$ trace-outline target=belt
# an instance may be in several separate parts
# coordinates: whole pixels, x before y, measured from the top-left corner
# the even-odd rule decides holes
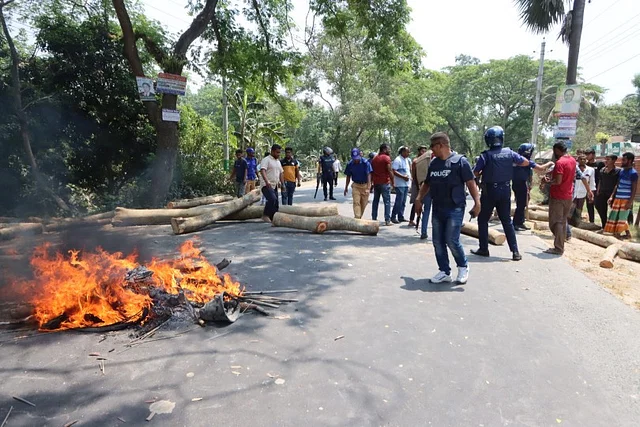
[[[354,184],[366,185],[368,183],[366,182],[361,182],[353,181]]]
[[[506,186],[510,185],[510,181],[504,181],[506,182],[488,183],[484,183],[485,186],[496,188],[502,186]]]

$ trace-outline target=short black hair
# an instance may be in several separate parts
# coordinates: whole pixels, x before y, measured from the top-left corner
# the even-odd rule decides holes
[[[595,154],[595,149],[591,148],[587,148],[589,149],[584,150],[584,154]]]
[[[554,142],[553,149],[556,150],[556,149],[564,153],[568,152],[567,151],[567,146],[565,142],[560,140],[555,143]]]
[[[605,158],[610,158],[615,162],[617,161],[618,157],[617,155],[612,155],[614,154],[605,156]]]
[[[417,149],[418,151],[423,150],[428,150],[428,147],[424,145],[420,145],[420,147],[419,145]]]
[[[293,152],[293,148],[291,147],[286,147],[285,150],[285,152]]]
[[[379,152],[381,152],[389,148],[389,145],[385,143],[381,144],[379,148]]]
[[[626,152],[621,156],[624,158],[632,162],[634,161],[635,157],[636,156],[632,153],[630,152]]]
[[[277,150],[281,150],[283,148],[278,144],[273,144],[271,147],[271,151]]]
[[[235,154],[243,154],[243,150],[241,149],[236,149]]]

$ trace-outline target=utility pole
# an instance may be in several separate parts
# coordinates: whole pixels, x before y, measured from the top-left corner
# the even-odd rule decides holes
[[[537,144],[538,130],[540,107],[540,100],[541,96],[542,86],[544,67],[544,61],[545,49],[546,43],[544,37],[541,46],[538,75],[537,80],[535,100],[534,113],[532,131],[531,142],[536,149]]]
[[[223,123],[224,145],[224,170],[227,171],[229,170],[229,146],[228,123],[228,106],[227,87],[227,83],[226,76],[223,75],[222,80],[222,85],[223,95],[222,99],[223,107]]]

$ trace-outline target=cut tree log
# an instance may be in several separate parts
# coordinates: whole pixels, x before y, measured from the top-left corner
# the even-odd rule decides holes
[[[548,212],[549,209],[548,206],[538,205],[531,205],[527,208],[530,210],[535,211],[539,211]]]
[[[195,217],[185,218],[179,217],[171,219],[171,223],[174,234],[182,234],[197,231],[211,224],[260,200],[261,194],[260,190],[255,189],[241,198],[219,204],[219,208],[210,211]]]
[[[17,224],[12,224],[11,226],[5,227],[0,229],[0,240],[7,240],[12,239],[21,235],[30,235],[41,234],[44,232],[44,228],[42,224],[38,223],[19,223]]]
[[[489,243],[496,245],[502,245],[506,240],[506,236],[496,230],[489,228]],[[461,229],[461,233],[472,237],[479,238],[479,232],[477,224],[471,223],[463,223]]]
[[[221,194],[207,196],[173,201],[172,201],[167,204],[167,208],[171,209],[184,208],[188,208],[205,205],[225,202],[233,200],[234,198],[233,196]]]
[[[338,216],[338,206],[335,204],[327,204],[325,205],[299,205],[291,206],[287,205],[279,207],[279,212],[294,215],[313,217]],[[264,209],[262,206],[249,206],[239,211],[224,218],[224,220],[241,220],[258,219],[262,217]]]
[[[586,241],[604,248],[607,248],[612,245],[621,244],[618,252],[618,256],[625,259],[637,262],[640,262],[640,244],[636,243],[624,243],[612,236],[601,235],[587,230],[572,228],[572,236],[584,241]]]
[[[606,248],[601,260],[599,264],[600,267],[610,269],[614,267],[614,260],[618,253],[621,247],[621,244],[617,243],[611,245]]]
[[[175,217],[195,217],[206,213],[214,209],[218,209],[220,205],[216,206],[208,205],[185,209],[130,209],[119,207],[115,208],[115,215],[112,220],[112,226],[119,226],[142,225],[167,225],[171,223],[171,219]]]
[[[339,215],[335,216],[317,217],[307,217],[279,212],[274,215],[272,223],[273,227],[284,227],[310,231],[314,233],[322,234],[326,231],[338,230],[345,231],[351,231],[368,235],[376,235],[379,231],[379,222],[377,221],[356,219]]]
[[[64,219],[49,223],[45,225],[45,231],[50,232],[57,231],[69,228],[75,228],[89,226],[105,225],[110,223],[115,214],[116,213],[113,211],[103,213],[76,218],[72,218]]]
[[[536,221],[544,221],[548,222],[549,216],[548,211],[542,210],[530,210],[528,213],[528,219]],[[596,231],[602,229],[599,225],[583,221],[580,221],[575,227],[585,230]],[[512,209],[512,216],[514,213],[516,209]]]

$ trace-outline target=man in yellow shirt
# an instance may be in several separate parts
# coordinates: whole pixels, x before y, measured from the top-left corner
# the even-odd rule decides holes
[[[282,205],[293,205],[293,197],[296,187],[296,181],[299,188],[301,185],[301,176],[299,168],[299,163],[293,156],[293,149],[290,147],[285,147],[285,158],[281,160],[281,163],[283,171],[284,186],[282,190]]]

